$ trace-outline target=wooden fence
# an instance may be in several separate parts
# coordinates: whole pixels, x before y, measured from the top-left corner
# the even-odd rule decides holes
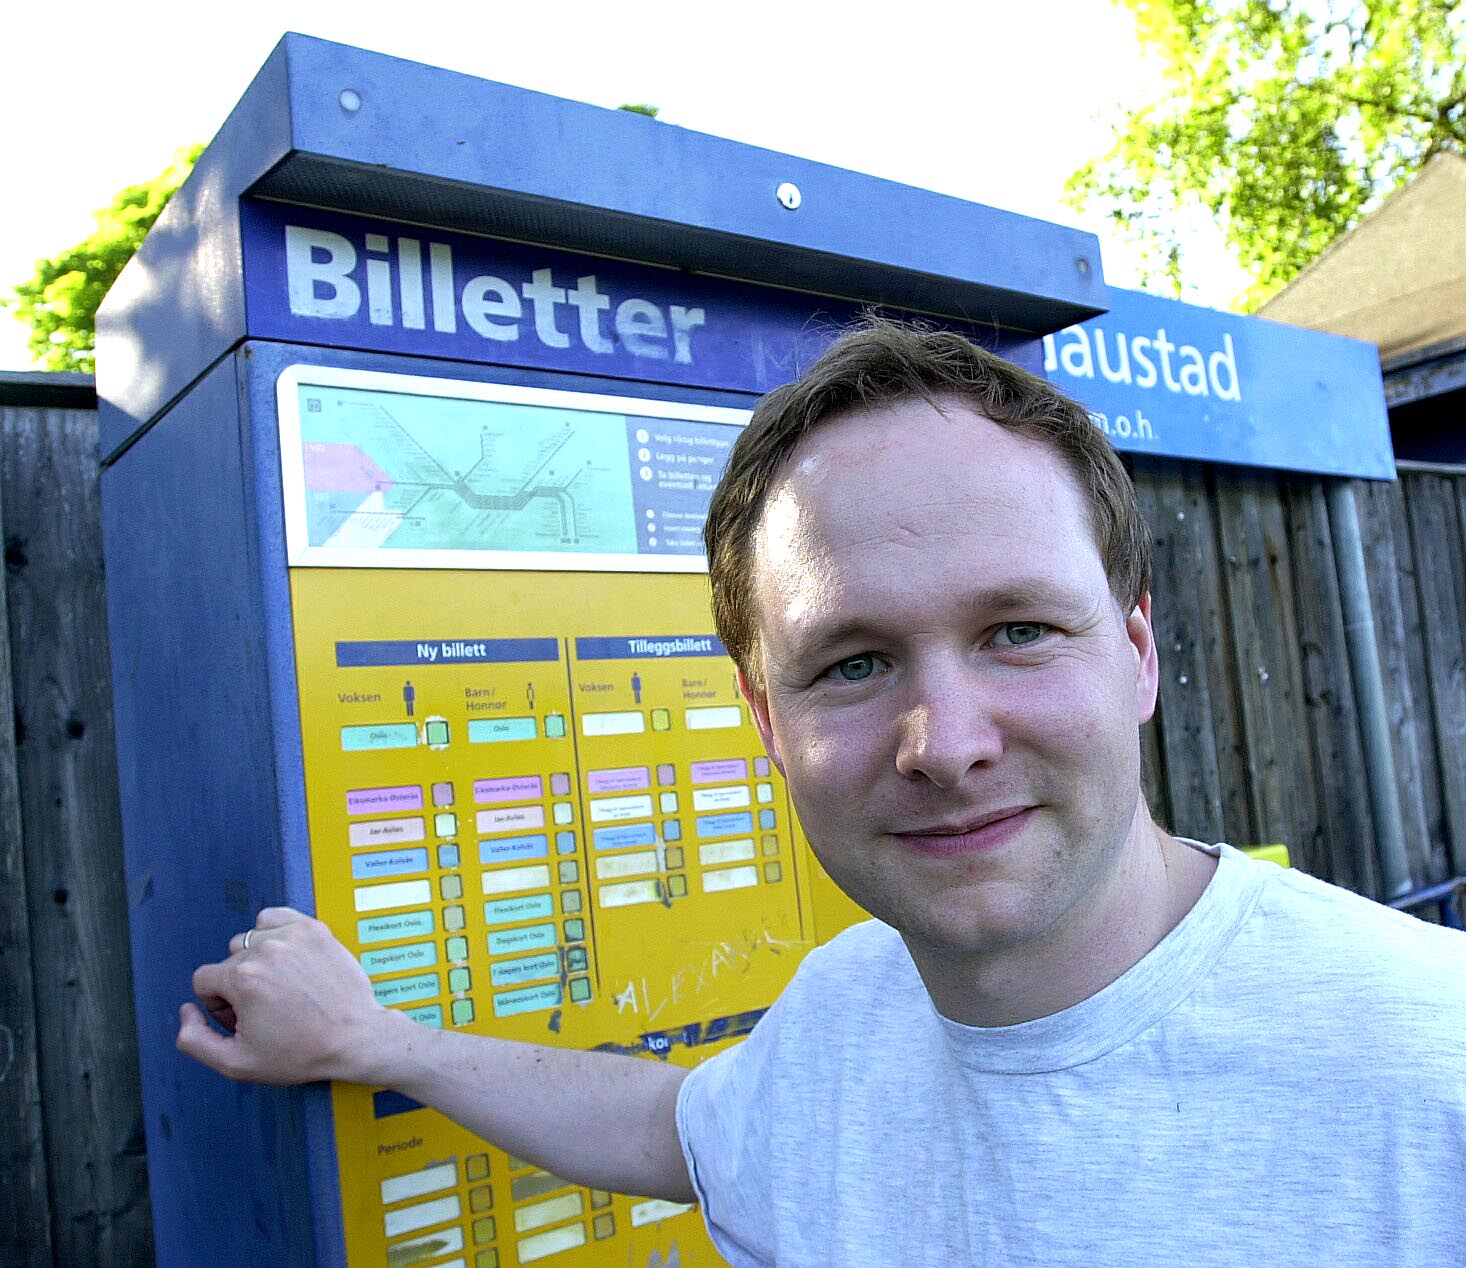
[[[1373,897],[1381,897],[1374,831],[1323,480],[1266,472],[1148,461],[1134,464],[1138,493],[1156,539],[1153,615],[1162,667],[1160,708],[1146,734],[1147,786],[1156,815],[1178,832],[1240,843],[1286,842],[1298,867]],[[1417,887],[1466,872],[1466,571],[1466,474],[1402,471],[1399,482],[1354,484],[1393,741],[1393,755],[1411,878]]]
[[[97,490],[96,421],[86,380],[56,384],[56,376],[0,375],[0,507],[7,570],[0,594],[0,704],[14,711],[15,727],[0,729],[0,1119],[0,1268],[148,1268],[152,1254],[116,792]],[[1155,814],[1174,830],[1206,839],[1289,843],[1299,867],[1378,897],[1374,839],[1323,482],[1307,478],[1146,460],[1136,464],[1137,484],[1157,541],[1154,617],[1162,664],[1160,714],[1145,733],[1146,781]],[[1466,477],[1409,472],[1396,484],[1357,485],[1412,879],[1420,886],[1466,870]]]
[[[0,598],[0,699],[15,726],[0,728],[0,1012],[11,1064],[0,1089],[0,1264],[52,1268],[152,1264],[152,1248],[118,808],[98,494],[96,413],[88,382],[42,386],[38,376],[7,376],[0,383],[0,513],[4,541],[5,585]]]

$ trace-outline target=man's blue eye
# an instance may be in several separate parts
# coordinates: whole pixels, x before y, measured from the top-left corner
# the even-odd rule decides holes
[[[833,675],[846,682],[860,682],[868,678],[876,671],[877,661],[873,655],[865,654],[844,659],[832,667]]]
[[[1008,646],[1021,646],[1034,642],[1044,633],[1047,627],[1040,623],[1030,622],[1008,623],[1001,627],[1001,631]]]

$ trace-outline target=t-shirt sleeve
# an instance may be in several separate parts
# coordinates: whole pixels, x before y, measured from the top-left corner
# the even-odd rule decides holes
[[[745,1041],[697,1066],[682,1083],[676,1106],[676,1123],[684,1156],[708,1231],[718,1251],[734,1268],[769,1268],[774,1262],[771,1216],[775,1208],[770,1153],[770,1125],[779,1100],[774,1078],[775,1058],[784,1011],[781,1000],[765,1015]]]

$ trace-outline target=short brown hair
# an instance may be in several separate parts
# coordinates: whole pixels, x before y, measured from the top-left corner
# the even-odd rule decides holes
[[[995,423],[1041,443],[1063,458],[1085,494],[1096,543],[1114,596],[1128,614],[1149,589],[1152,542],[1149,529],[1138,508],[1132,481],[1111,445],[1083,408],[1049,383],[952,332],[872,318],[841,335],[800,379],[765,394],[735,445],[709,507],[704,533],[716,628],[737,666],[757,681],[758,616],[753,598],[752,565],[754,538],[768,491],[801,440],[823,422],[848,411],[920,398],[940,408],[940,398],[959,399]]]

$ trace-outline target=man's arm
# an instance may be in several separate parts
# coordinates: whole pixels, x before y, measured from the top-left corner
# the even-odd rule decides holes
[[[695,1199],[675,1128],[675,1104],[684,1069],[631,1057],[560,1049],[428,1028],[378,1004],[363,969],[323,924],[286,907],[262,910],[246,950],[240,934],[231,939],[229,959],[197,969],[193,987],[211,1014],[234,1033],[225,1036],[210,1027],[196,1004],[183,1004],[177,1045],[181,1051],[233,1079],[281,1085],[320,1080],[338,1080],[391,1088],[434,1108],[476,1134],[567,1179],[596,1188],[685,1202]]]

